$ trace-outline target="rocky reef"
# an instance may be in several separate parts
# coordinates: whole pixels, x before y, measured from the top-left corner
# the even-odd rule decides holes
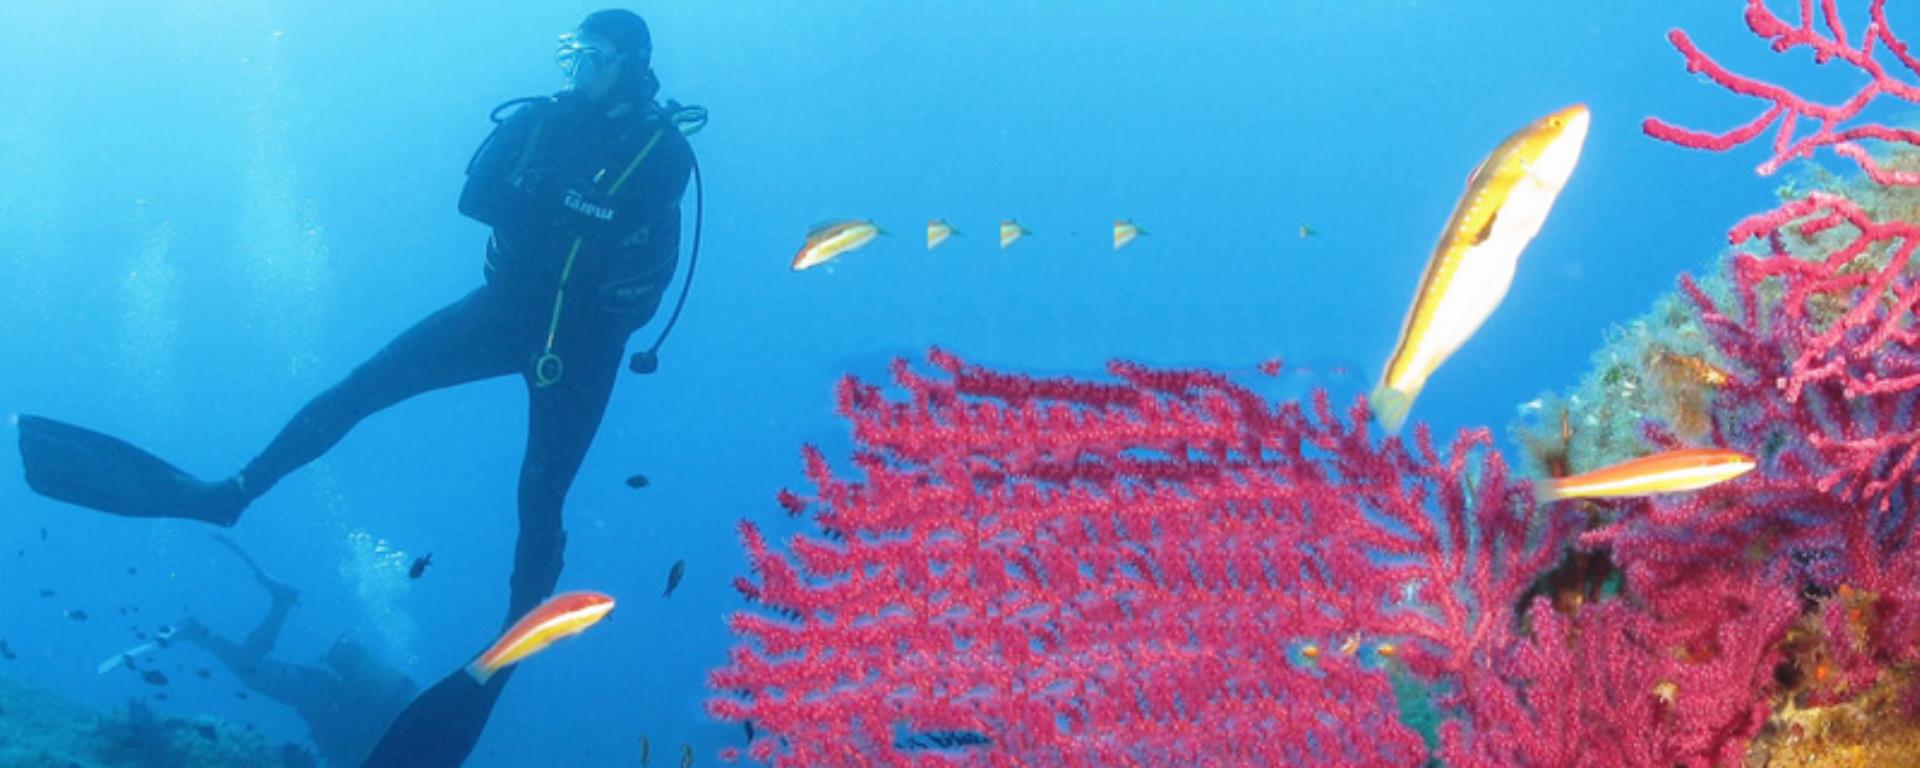
[[[140,698],[103,714],[20,679],[0,674],[0,768],[311,768],[319,764],[309,751],[297,745],[276,744],[258,731],[211,717],[173,717],[154,711]]]

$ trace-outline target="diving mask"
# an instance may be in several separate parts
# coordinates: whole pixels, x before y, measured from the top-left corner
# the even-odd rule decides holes
[[[597,78],[613,61],[615,54],[591,44],[577,32],[570,32],[560,36],[555,53],[555,61],[566,77],[570,88],[577,89]]]

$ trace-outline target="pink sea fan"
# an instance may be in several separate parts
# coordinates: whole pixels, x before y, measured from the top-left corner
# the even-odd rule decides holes
[[[1416,429],[1411,451],[1399,441],[1370,442],[1361,405],[1341,418],[1320,395],[1311,416],[1294,403],[1276,406],[1216,374],[1112,365],[1116,383],[1034,378],[974,367],[936,349],[930,360],[945,377],[923,377],[901,362],[893,371],[898,397],[850,378],[840,386],[840,411],[854,423],[856,480],[840,476],[816,449],[805,453],[819,535],[798,535],[779,553],[748,523],[741,531],[756,578],[741,586],[760,606],[730,621],[743,641],[711,679],[717,717],[753,720],[765,734],[750,756],[783,764],[912,764],[935,758],[908,746],[914,732],[967,732],[985,735],[991,747],[948,751],[945,757],[992,765],[1110,765],[1183,763],[1412,766],[1428,752],[1418,734],[1399,723],[1385,666],[1455,683],[1491,670],[1491,638],[1508,637],[1518,596],[1557,558],[1571,525],[1537,518],[1527,488],[1510,483],[1485,431],[1466,432],[1444,456]]]

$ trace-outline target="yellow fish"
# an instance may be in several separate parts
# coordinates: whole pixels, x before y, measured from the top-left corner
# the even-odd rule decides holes
[[[1299,225],[1298,230],[1298,236],[1302,239],[1318,236],[1319,232],[1305,223]]]
[[[1129,244],[1139,235],[1146,235],[1150,233],[1142,229],[1129,219],[1117,219],[1113,225],[1113,248],[1117,251]]]
[[[930,252],[946,241],[950,236],[963,234],[954,228],[943,219],[933,219],[928,222],[927,229],[927,248]]]
[[[808,233],[805,243],[795,255],[792,264],[793,271],[801,271],[827,262],[841,255],[864,247],[875,237],[885,232],[869,220],[831,222],[817,226]]]
[[[1033,233],[1013,219],[1008,219],[1000,223],[999,234],[1000,246],[1003,250],[1023,236]]]
[[[1683,355],[1666,350],[1655,349],[1649,357],[1649,362],[1656,366],[1670,366],[1701,384],[1716,387],[1725,385],[1731,378],[1726,372],[1716,367],[1697,356]]]
[[[1549,499],[1632,497],[1699,490],[1737,477],[1755,468],[1756,464],[1752,458],[1737,452],[1719,449],[1679,449],[1630,460],[1576,476],[1551,480],[1542,494]]]
[[[575,591],[553,596],[517,621],[488,649],[466,667],[466,672],[482,685],[496,672],[543,650],[555,642],[581,633],[605,617],[615,607],[614,599],[604,594],[590,591]]]
[[[1431,374],[1474,333],[1500,303],[1511,284],[1519,256],[1542,226],[1554,201],[1575,168],[1590,123],[1589,113],[1584,105],[1571,106],[1540,119],[1506,138],[1470,175],[1466,189],[1444,229],[1419,284],[1395,347],[1385,366],[1382,380],[1369,399],[1373,412],[1387,433],[1402,427],[1413,402]]]

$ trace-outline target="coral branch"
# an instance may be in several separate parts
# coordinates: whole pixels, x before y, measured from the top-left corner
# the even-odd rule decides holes
[[[712,677],[717,717],[752,720],[781,743],[753,756],[783,764],[819,764],[857,753],[881,765],[914,762],[896,743],[902,732],[975,731],[991,740],[985,763],[1067,765],[1217,761],[1241,764],[1361,765],[1417,763],[1427,748],[1397,721],[1385,663],[1454,684],[1486,673],[1523,592],[1555,561],[1573,525],[1536,519],[1526,486],[1511,484],[1485,430],[1465,433],[1443,454],[1417,429],[1411,450],[1395,439],[1375,446],[1365,432],[1364,405],[1338,416],[1321,393],[1310,415],[1295,404],[1274,405],[1217,374],[1113,364],[1114,383],[1036,378],[984,369],[935,349],[933,378],[896,365],[897,397],[850,378],[840,387],[840,410],[853,424],[858,481],[844,479],[814,450],[805,452],[812,497],[784,493],[783,506],[805,499],[839,535],[794,537],[783,554],[770,549],[751,524],[741,531],[757,579],[741,585],[765,610],[735,615],[731,626],[745,641]]]
[[[1733,380],[1720,397],[1731,441],[1757,451],[1772,463],[1774,482],[1834,495],[1836,501],[1857,505],[1854,524],[1875,532],[1880,553],[1905,540],[1914,524],[1910,514],[1886,515],[1892,501],[1910,492],[1915,462],[1920,459],[1920,422],[1913,410],[1920,391],[1920,349],[1912,325],[1920,303],[1920,281],[1910,274],[1913,251],[1920,242],[1920,226],[1906,221],[1876,221],[1849,199],[1818,192],[1768,213],[1752,217],[1733,228],[1734,240],[1764,244],[1734,259],[1731,295],[1739,320],[1730,320],[1704,292],[1684,283],[1721,355],[1752,375]]]
[[[990,370],[936,349],[923,366],[896,362],[889,387],[847,378],[835,394],[854,437],[849,456],[802,450],[810,492],[781,491],[778,508],[815,527],[777,544],[744,521],[739,532],[752,574],[734,582],[751,605],[728,620],[739,642],[711,677],[713,716],[754,722],[766,736],[727,757],[790,765],[1414,765],[1439,756],[1450,766],[1697,766],[1822,757],[1844,739],[1818,722],[1853,724],[1870,715],[1910,723],[1920,662],[1920,513],[1914,506],[1920,457],[1920,224],[1819,191],[1736,224],[1727,274],[1703,282],[1684,277],[1666,313],[1687,338],[1622,359],[1600,379],[1629,402],[1568,398],[1580,419],[1560,408],[1551,468],[1583,462],[1595,424],[1625,423],[1604,442],[1619,450],[1706,442],[1757,457],[1757,472],[1694,494],[1619,502],[1537,505],[1527,483],[1512,481],[1486,430],[1467,430],[1441,451],[1420,426],[1406,440],[1369,437],[1364,400],[1339,414],[1322,391],[1306,403],[1273,403],[1218,373],[1112,363],[1101,381]],[[1871,0],[1867,29],[1850,37],[1832,0],[1801,0],[1797,25],[1748,0],[1747,25],[1780,52],[1801,48],[1859,69],[1870,81],[1841,105],[1821,105],[1721,67],[1678,30],[1669,36],[1691,69],[1732,92],[1771,102],[1757,118],[1723,134],[1646,121],[1647,134],[1687,146],[1723,151],[1776,131],[1762,174],[1828,146],[1882,186],[1920,184],[1920,171],[1882,165],[1858,141],[1920,147],[1920,132],[1851,122],[1881,95],[1917,102],[1920,67],[1886,25],[1884,0]],[[1843,748],[1886,764],[1912,764],[1920,734],[1910,726],[1849,741]],[[1420,733],[1396,716],[1409,680],[1437,707],[1441,725]],[[1692,412],[1662,423],[1633,406],[1643,377]]]
[[[1913,103],[1920,103],[1920,85],[1912,81],[1920,72],[1905,43],[1896,37],[1887,24],[1884,0],[1873,0],[1869,8],[1869,21],[1857,47],[1849,44],[1834,0],[1820,0],[1819,16],[1827,31],[1815,30],[1815,14],[1810,0],[1801,0],[1801,23],[1791,26],[1768,9],[1763,0],[1747,0],[1746,22],[1754,34],[1769,40],[1776,53],[1807,47],[1821,64],[1837,59],[1858,69],[1869,81],[1845,101],[1835,105],[1818,104],[1785,88],[1732,72],[1699,49],[1684,31],[1672,30],[1668,39],[1686,60],[1686,68],[1731,92],[1772,103],[1760,116],[1737,128],[1718,134],[1679,127],[1653,116],[1642,122],[1648,136],[1693,148],[1722,152],[1755,139],[1769,127],[1776,127],[1771,158],[1757,167],[1760,174],[1769,175],[1790,160],[1810,157],[1818,148],[1827,147],[1859,164],[1875,182],[1891,185],[1920,185],[1920,172],[1886,170],[1855,142],[1868,139],[1909,146],[1920,146],[1920,131],[1873,124],[1845,126],[1882,94]],[[1876,58],[1875,45],[1885,47],[1906,71],[1891,71]],[[1818,129],[1800,136],[1797,131],[1802,119],[1814,122]]]

